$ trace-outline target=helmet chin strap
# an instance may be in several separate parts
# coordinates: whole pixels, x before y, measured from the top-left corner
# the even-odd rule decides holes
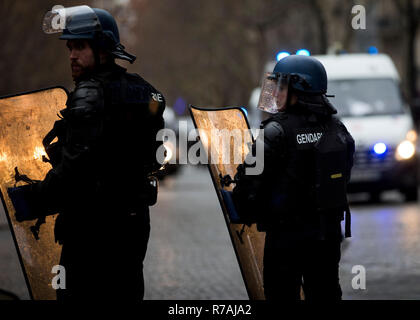
[[[132,64],[136,59],[136,56],[128,53],[129,52],[125,51],[125,47],[120,43],[115,44],[114,40],[113,40],[109,34],[105,34],[103,33],[97,35],[98,46],[96,47],[102,47],[107,52],[115,58],[124,60],[128,61]]]
[[[132,64],[136,59],[136,56],[131,54],[130,54],[124,50],[125,48],[122,44],[118,44],[115,49],[111,51],[111,54],[117,58],[128,61]]]
[[[135,55],[130,54],[123,49],[125,49],[123,45],[119,44],[113,49],[107,49],[109,50],[104,49],[104,51],[108,53],[111,56],[115,58],[124,60],[128,61],[132,64],[136,59]],[[94,53],[95,63],[95,67],[101,65],[100,57],[99,53],[101,48],[92,41],[91,44],[92,49]]]

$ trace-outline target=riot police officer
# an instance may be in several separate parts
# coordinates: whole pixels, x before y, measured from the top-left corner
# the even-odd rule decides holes
[[[131,74],[115,63],[115,59],[123,59],[133,63],[136,57],[125,51],[120,42],[117,24],[110,13],[101,9],[79,6],[52,11],[44,17],[44,31],[51,33],[57,31],[57,20],[53,23],[58,14],[66,23],[59,39],[66,39],[75,88],[68,98],[65,109],[61,111],[62,120],[58,120],[43,142],[53,167],[42,181],[33,187],[33,197],[37,199],[40,207],[59,212],[55,226],[56,241],[62,244],[61,265],[65,267],[66,289],[57,289],[58,299],[111,299],[138,300],[143,298],[144,286],[142,269],[150,231],[149,208],[156,200],[156,190],[150,175],[160,167],[156,157],[156,151],[161,144],[155,140],[157,131],[164,127],[163,113],[165,106],[164,96],[137,74]]]
[[[263,121],[261,127],[265,131],[256,139],[264,144],[264,170],[261,175],[251,176],[245,174],[246,162],[238,167],[233,195],[237,209],[244,219],[249,222],[256,221],[259,231],[266,231],[264,255],[264,290],[267,299],[295,300],[300,298],[300,288],[303,287],[304,295],[306,300],[323,299],[340,300],[342,294],[339,282],[340,245],[342,240],[341,223],[346,211],[346,236],[350,236],[349,213],[346,195],[346,185],[350,177],[350,171],[353,163],[354,141],[342,123],[334,116],[337,112],[326,97],[327,87],[327,76],[323,65],[313,57],[293,55],[282,59],[275,66],[273,72],[266,75],[259,102],[258,108],[272,114],[267,120]]]

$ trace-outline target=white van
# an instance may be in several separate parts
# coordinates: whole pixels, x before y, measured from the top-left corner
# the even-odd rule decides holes
[[[354,138],[356,142],[355,160],[348,192],[369,192],[372,198],[378,200],[382,191],[394,189],[400,190],[408,201],[415,201],[418,197],[418,151],[417,134],[408,105],[403,101],[400,89],[400,79],[397,71],[390,57],[384,54],[344,54],[336,55],[313,56],[325,66],[328,77],[328,94],[336,96],[329,99],[338,111],[338,115]],[[259,87],[251,95],[250,108],[255,108],[258,101]],[[267,64],[267,71],[273,70],[275,62]]]

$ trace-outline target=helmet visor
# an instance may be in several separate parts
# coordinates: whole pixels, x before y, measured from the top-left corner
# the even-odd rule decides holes
[[[259,101],[257,108],[263,111],[273,114],[285,109],[287,102],[289,82],[289,75],[287,74],[285,75],[277,73],[267,73],[264,79],[260,96]]]
[[[83,5],[82,6],[78,6],[66,8],[60,6],[56,6],[50,11],[45,14],[42,25],[43,31],[48,34],[58,33],[66,29],[73,34],[79,34],[97,31],[101,31],[101,24],[95,12],[89,6]]]

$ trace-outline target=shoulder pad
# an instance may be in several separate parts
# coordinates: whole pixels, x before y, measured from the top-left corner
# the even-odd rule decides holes
[[[101,81],[95,78],[91,78],[87,80],[83,80],[77,83],[75,90],[75,91],[79,88],[83,88],[96,87],[98,88],[102,86]]]
[[[333,116],[331,119],[331,120],[339,129],[340,130],[338,134],[344,139],[342,140],[346,140],[348,144],[353,145],[353,150],[355,142],[354,139],[343,123],[337,117]]]
[[[90,100],[95,99],[102,93],[102,86],[100,82],[96,80],[92,79],[84,81],[82,81],[78,83],[72,95],[72,99],[73,101],[82,99],[86,101],[86,100]]]
[[[130,73],[125,73],[117,80],[112,82],[107,85],[107,92],[108,88],[111,94],[111,98],[113,103],[140,104],[148,104],[152,100],[153,100],[159,103],[166,103],[163,95],[150,84],[140,76],[138,74]]]
[[[273,141],[277,140],[285,135],[284,130],[282,126],[277,121],[273,120],[272,120],[264,124],[263,130],[264,128],[264,135],[265,139],[272,141]]]
[[[343,130],[347,132],[347,128],[345,126],[336,116],[332,116],[331,118],[331,122],[338,127]]]
[[[151,115],[162,115],[166,104],[165,99],[162,93],[157,90],[149,83],[138,74],[126,73],[127,80],[127,92],[125,100],[128,103],[140,104],[144,104],[148,105],[149,109]]]
[[[136,79],[140,84],[146,88],[149,94],[149,98],[150,98],[159,103],[165,103],[165,99],[163,95],[148,82],[140,76],[137,74],[126,74],[130,77],[132,77]]]
[[[74,116],[91,113],[99,112],[103,110],[104,103],[103,94],[103,89],[102,84],[98,81],[93,79],[89,79],[91,80],[82,81],[78,83],[73,93],[72,94],[67,106],[69,112]]]

